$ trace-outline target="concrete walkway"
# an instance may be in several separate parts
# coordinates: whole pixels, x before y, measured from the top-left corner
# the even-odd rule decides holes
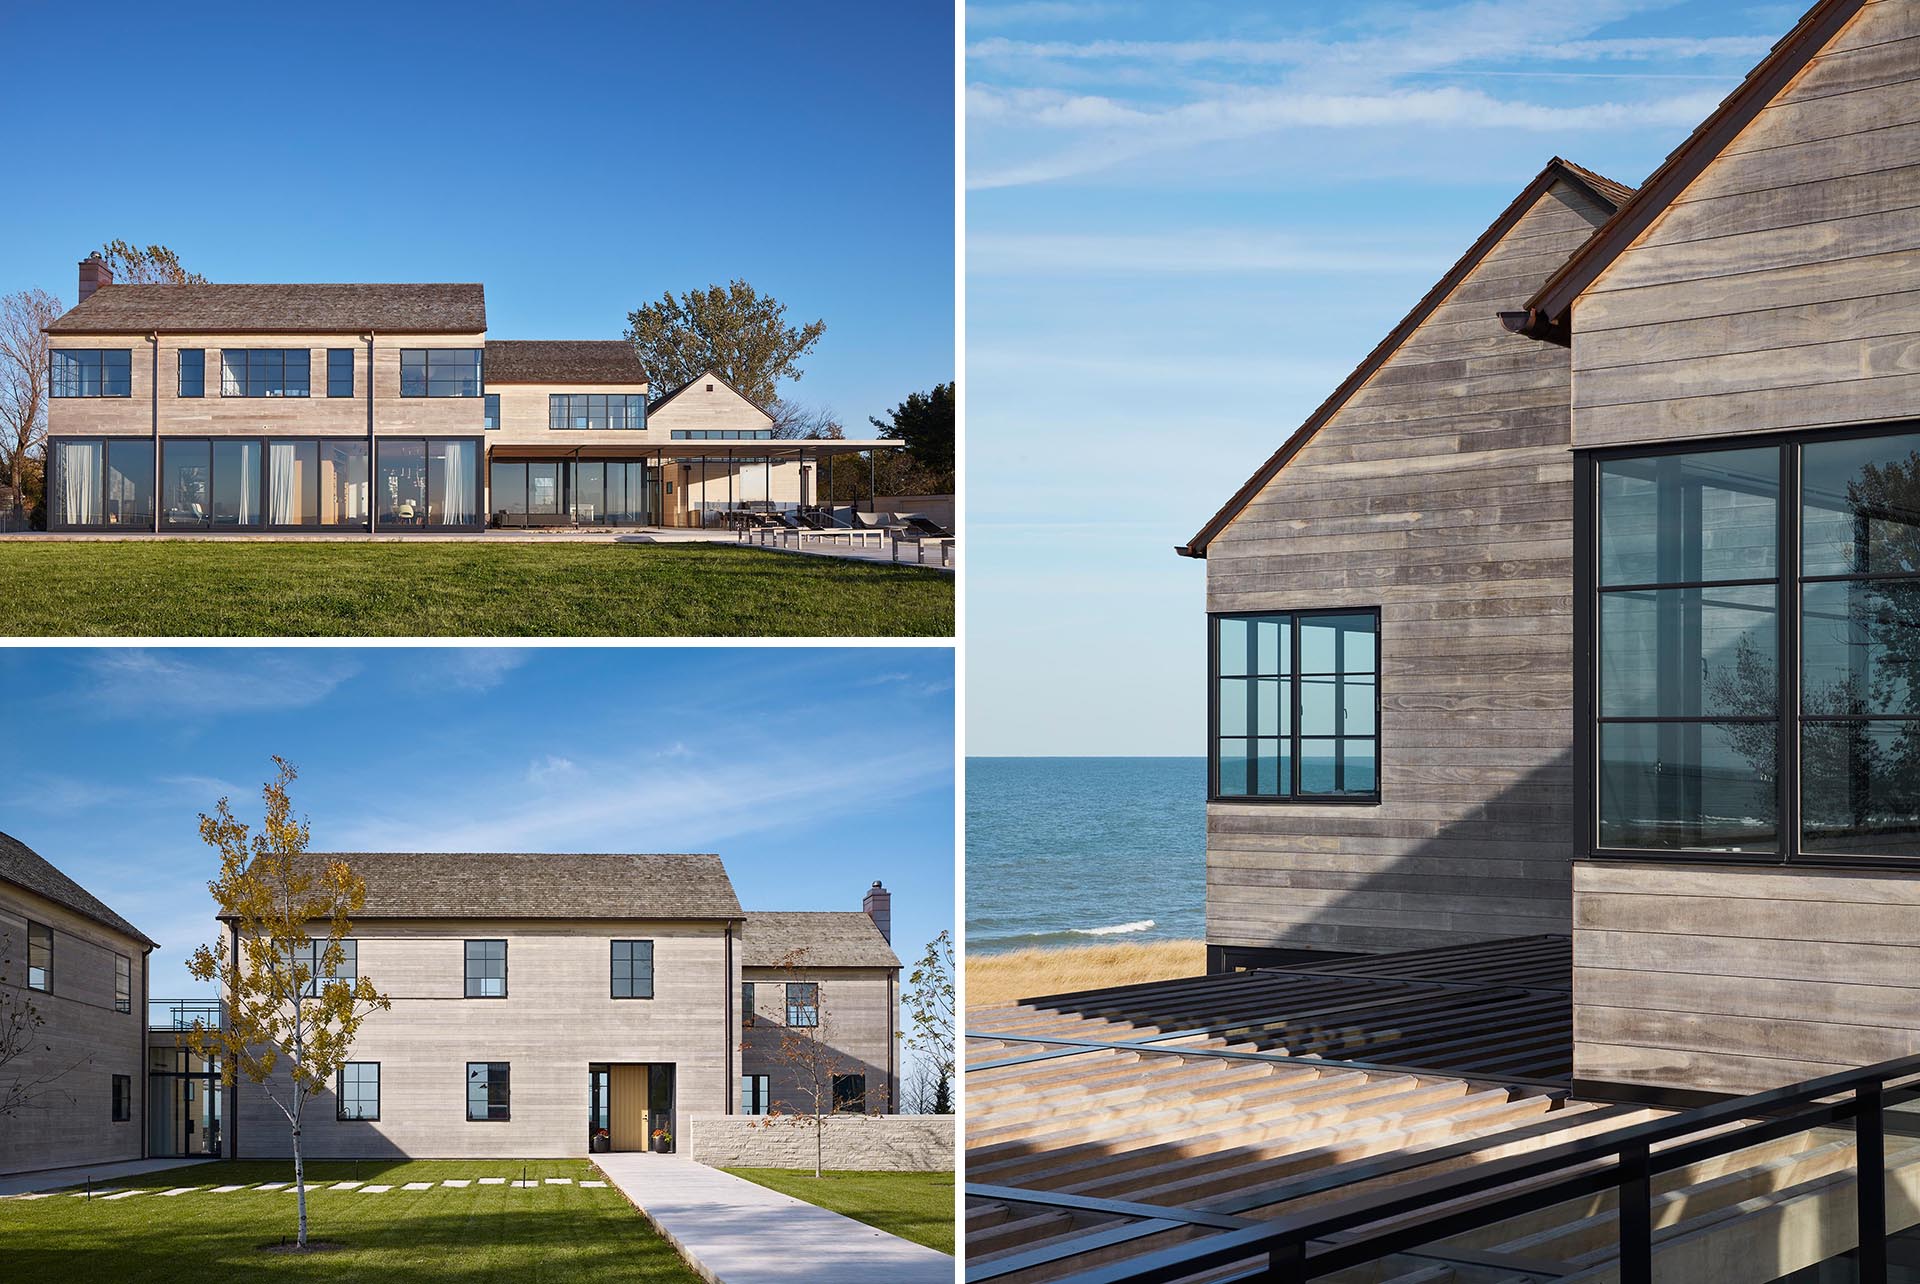
[[[832,1212],[684,1158],[640,1153],[594,1155],[594,1162],[684,1256],[703,1279],[718,1284],[953,1284],[956,1259]]]
[[[129,1161],[44,1170],[0,1179],[0,1197],[79,1186],[91,1179],[97,1187],[116,1180],[209,1162],[207,1157],[191,1157]]]

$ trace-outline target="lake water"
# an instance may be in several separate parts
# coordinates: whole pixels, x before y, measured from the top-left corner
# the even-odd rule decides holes
[[[1025,947],[1204,937],[1206,762],[1197,758],[970,758],[967,763],[967,948],[989,954]]]

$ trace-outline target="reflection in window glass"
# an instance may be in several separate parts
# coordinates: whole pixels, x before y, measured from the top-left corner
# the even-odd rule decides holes
[[[275,441],[268,444],[268,493],[272,525],[297,526],[316,524],[318,520],[318,443],[314,441]]]
[[[510,513],[516,514],[527,512],[527,465],[523,463],[508,463],[496,462],[490,468],[490,507],[496,521]]]
[[[201,398],[204,393],[205,350],[196,348],[178,349],[178,372],[177,395],[183,398]]]
[[[1379,792],[1377,615],[1372,612],[1315,613],[1215,617],[1214,791],[1217,797],[1372,797]]]
[[[56,398],[83,397],[131,397],[131,349],[87,349],[83,350],[54,350],[50,352],[50,394]]]
[[[378,1120],[380,1116],[379,1100],[380,1067],[378,1062],[346,1062],[340,1068],[337,1078],[337,1118],[343,1121],[365,1121]]]
[[[426,442],[418,440],[381,440],[378,444],[378,475],[377,494],[380,507],[378,519],[381,526],[424,526],[427,522]]]
[[[1602,716],[1771,716],[1779,709],[1777,627],[1774,585],[1610,591],[1600,598],[1600,695]]]
[[[1762,448],[1668,455],[1608,462],[1600,465],[1600,576],[1602,586],[1692,583],[1772,578],[1777,570],[1779,450]]]
[[[261,519],[260,489],[261,485],[261,443],[254,441],[220,441],[213,443],[213,525],[240,527],[257,525]]]
[[[1778,838],[1776,723],[1767,721],[1750,723],[1676,722],[1603,723],[1600,738],[1600,839],[1603,846],[1623,848],[1763,852],[1775,850]]]
[[[367,444],[359,441],[327,441],[320,444],[319,518],[321,525],[331,527],[365,528],[368,514],[369,472]]]
[[[444,526],[470,525],[478,521],[479,502],[477,493],[479,446],[478,442],[459,440],[434,440],[427,443],[429,484],[428,524]]]
[[[1802,573],[1807,576],[1920,572],[1920,434],[1809,444],[1802,451]]]
[[[551,462],[539,463],[528,463],[528,511],[537,514],[558,514],[560,501],[557,463]]]
[[[105,518],[108,525],[122,525],[145,529],[151,528],[154,515],[154,450],[152,441],[107,441],[106,446],[106,501]]]
[[[1802,725],[1801,762],[1803,849],[1816,853],[1920,857],[1920,724],[1910,720],[1852,719],[1841,721],[1814,721]]]
[[[211,517],[211,444],[203,440],[177,440],[163,442],[163,464],[162,481],[166,522],[177,525],[206,525]]]

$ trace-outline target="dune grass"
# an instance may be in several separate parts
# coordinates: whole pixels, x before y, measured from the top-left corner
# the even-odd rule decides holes
[[[955,624],[954,578],[938,570],[715,544],[396,542],[285,543],[206,540],[0,543],[0,636],[560,636],[950,636]]]
[[[970,955],[965,962],[966,1002],[969,1008],[1001,1006],[1029,997],[1204,974],[1206,969],[1204,941],[1182,940],[1021,950],[998,954]]]
[[[726,1170],[734,1175],[950,1255],[955,1251],[955,1185],[953,1173],[829,1171],[817,1179],[811,1170],[736,1168]]]
[[[522,1162],[482,1161],[308,1162],[310,1238],[340,1247],[302,1255],[262,1251],[295,1233],[296,1201],[290,1190],[211,1192],[211,1186],[288,1180],[290,1162],[218,1162],[174,1169],[109,1183],[106,1190],[141,1190],[139,1195],[115,1200],[60,1195],[38,1200],[0,1198],[0,1275],[11,1280],[111,1280],[119,1284],[200,1284],[224,1280],[407,1284],[493,1284],[508,1281],[566,1281],[570,1284],[698,1284],[695,1274],[615,1188],[583,1189],[577,1181],[597,1176],[584,1161],[533,1161],[524,1165],[528,1178],[571,1177],[569,1185],[442,1187],[443,1178],[522,1177]],[[382,1193],[314,1189],[314,1184],[345,1180],[392,1185]],[[430,1190],[404,1191],[406,1182],[434,1182]],[[157,1193],[186,1185],[200,1188],[174,1197]]]

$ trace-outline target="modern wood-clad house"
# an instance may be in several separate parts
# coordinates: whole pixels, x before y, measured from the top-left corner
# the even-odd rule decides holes
[[[78,303],[49,325],[49,529],[56,531],[253,533],[300,532],[460,533],[495,527],[706,526],[735,508],[786,510],[813,503],[820,462],[836,455],[899,447],[898,441],[776,441],[771,416],[709,373],[679,389],[656,390],[627,342],[490,340],[481,284],[116,284],[97,255],[80,263]]]
[[[1920,7],[1905,0],[1823,0],[1637,192],[1554,161],[1360,369],[1181,551],[1207,560],[1210,651],[1209,942],[1216,967],[1542,933],[1572,933],[1576,1081],[1740,1093],[1920,1050],[1920,683],[1920,80]]]
[[[157,943],[37,853],[7,834],[0,833],[0,999],[11,1019],[3,1022],[7,1055],[0,1059],[0,1099],[20,1084],[31,1097],[18,1111],[0,1114],[0,1174],[144,1158],[148,1120],[145,1037],[148,955]],[[28,1004],[39,1020],[30,1027],[15,1024]]]

